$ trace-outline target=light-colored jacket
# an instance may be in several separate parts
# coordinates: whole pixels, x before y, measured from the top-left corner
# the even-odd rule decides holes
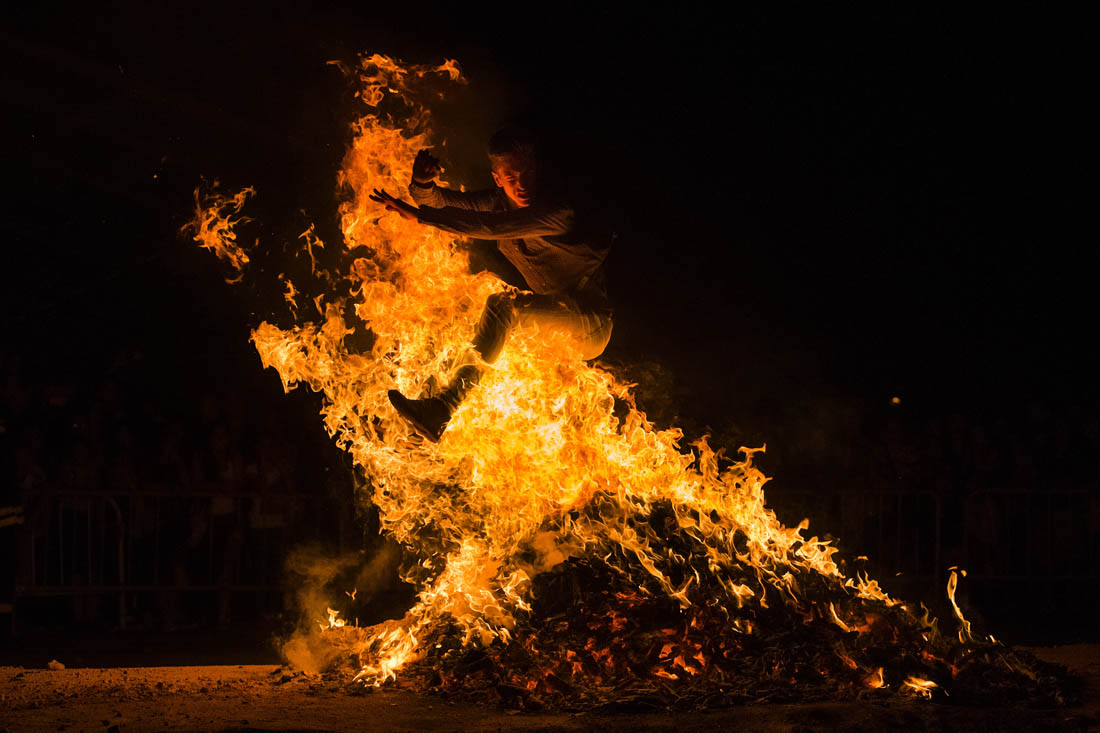
[[[473,192],[454,191],[434,184],[424,186],[414,183],[409,186],[410,195],[420,208],[419,220],[445,231],[478,239],[496,240],[499,250],[517,269],[534,292],[541,294],[570,293],[606,298],[603,264],[609,249],[592,246],[577,228],[573,206],[549,194],[526,207],[517,207],[499,188]]]

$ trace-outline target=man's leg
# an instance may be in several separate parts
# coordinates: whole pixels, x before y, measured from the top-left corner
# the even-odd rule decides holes
[[[387,395],[398,413],[423,436],[435,442],[439,440],[451,415],[472,388],[480,381],[481,369],[478,361],[491,363],[497,359],[516,320],[514,295],[510,293],[495,293],[488,298],[469,350],[460,357],[458,366],[448,387],[437,397],[413,400],[409,399],[396,390],[390,390]]]
[[[569,334],[584,360],[594,359],[601,354],[609,342],[612,328],[612,312],[606,301],[587,301],[568,294],[549,295],[521,294],[517,298],[513,328],[525,328],[536,327],[543,332],[558,331]]]
[[[517,301],[523,294],[503,292],[490,295],[481,316],[469,350],[460,357],[458,366],[448,387],[441,395],[449,410],[454,411],[463,400],[468,393],[480,380],[482,372],[480,363],[491,364],[497,360],[509,336],[517,321]]]
[[[604,303],[584,303],[569,295],[540,295],[529,292],[494,294],[488,299],[472,343],[473,350],[483,363],[492,364],[497,360],[509,336],[514,329],[536,327],[544,331],[563,331],[570,334],[581,350],[582,359],[593,359],[601,354],[609,341],[612,325],[610,308]],[[474,354],[466,354],[446,391],[441,396],[453,412],[471,389],[481,380],[481,369]]]
[[[389,392],[390,399],[399,413],[423,435],[437,442],[451,415],[469,392],[480,380],[483,371],[480,363],[491,364],[497,360],[510,334],[515,328],[535,326],[545,330],[560,330],[571,334],[580,347],[582,358],[591,359],[601,354],[609,340],[612,326],[611,311],[604,301],[583,302],[569,295],[540,295],[529,292],[493,294],[487,301],[472,342],[472,350],[463,356],[448,387],[439,397],[420,400],[409,400],[394,389]]]

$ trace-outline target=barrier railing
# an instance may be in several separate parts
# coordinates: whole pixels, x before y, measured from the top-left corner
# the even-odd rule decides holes
[[[292,493],[234,493],[154,489],[129,492],[98,491],[76,492],[45,491],[27,498],[19,540],[14,602],[33,596],[117,596],[118,629],[127,628],[127,597],[137,593],[219,592],[225,594],[278,592],[282,554],[293,540],[321,537],[332,531],[336,502],[329,497]]]
[[[1086,490],[1056,490],[1041,493],[1019,489],[978,490],[968,495],[965,502],[964,541],[968,571],[972,579],[1003,581],[1023,580],[1056,582],[1100,579],[1096,566],[1100,556],[1093,527],[1100,511],[1100,494]]]
[[[781,489],[769,493],[769,505],[776,509],[781,519],[795,523],[805,516],[810,519],[809,534],[821,536],[827,533],[838,538],[838,546],[851,554],[855,551],[865,554],[878,571],[900,576],[906,584],[939,586],[944,574],[942,559],[943,510],[941,497],[933,491],[851,490],[832,492]]]
[[[280,554],[294,541],[331,536],[338,503],[330,497],[300,494],[236,493],[155,489],[132,492],[45,492],[31,496],[20,513],[8,512],[7,530],[19,533],[15,599],[37,596],[117,596],[118,629],[127,628],[128,598],[137,593],[279,593]],[[1048,595],[1053,584],[1086,584],[1095,591],[1099,584],[1100,537],[1094,528],[1100,518],[1100,495],[1086,490],[1061,490],[1042,493],[1020,489],[977,490],[960,499],[961,513],[945,539],[944,498],[932,491],[856,490],[837,492],[782,490],[769,491],[769,503],[787,523],[810,517],[810,534],[833,534],[844,551],[868,554],[873,569],[900,595],[916,588],[943,589],[947,563],[959,563],[976,586],[1017,583],[1042,586]]]
[[[1016,583],[1028,585],[1030,594],[1051,596],[1053,585],[1076,585],[1095,594],[1100,584],[1100,493],[1083,489],[1039,491],[1021,489],[984,489],[971,492],[945,508],[945,498],[931,491],[866,491],[820,492],[782,489],[769,494],[769,502],[786,522],[810,517],[810,534],[829,533],[839,538],[839,546],[850,553],[857,550],[867,554],[885,581],[895,574],[901,576],[887,586],[906,585],[943,589],[948,565],[957,565],[968,570],[968,585],[981,586]],[[946,530],[946,511],[961,513]]]

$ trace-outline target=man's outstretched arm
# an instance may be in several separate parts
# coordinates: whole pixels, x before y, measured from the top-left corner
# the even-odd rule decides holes
[[[440,186],[433,182],[426,185],[411,182],[408,188],[411,196],[418,206],[437,208],[453,208],[471,211],[490,211],[498,198],[495,190],[487,190],[472,192],[465,192],[457,191]]]
[[[572,225],[573,212],[569,207],[536,205],[507,211],[484,211],[466,210],[455,207],[434,208],[426,206],[418,208],[396,198],[384,191],[376,189],[369,198],[406,217],[448,232],[481,239],[500,240],[527,237],[551,236],[565,234]]]
[[[501,240],[528,237],[539,237],[561,235],[568,231],[572,224],[573,211],[566,207],[544,207],[535,205],[507,211],[469,211],[451,207],[440,208],[422,207],[416,212],[419,221],[445,231],[478,239]]]

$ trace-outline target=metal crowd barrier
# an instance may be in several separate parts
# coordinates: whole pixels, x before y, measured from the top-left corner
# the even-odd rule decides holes
[[[1033,595],[1051,595],[1053,586],[1075,586],[1095,594],[1100,585],[1100,493],[1084,489],[1070,490],[983,489],[971,492],[946,509],[946,498],[931,491],[866,490],[831,492],[780,490],[769,493],[769,501],[785,521],[798,521],[804,516],[810,519],[809,534],[837,536],[842,550],[866,553],[888,586],[906,589],[928,587],[938,593],[945,587],[947,565],[957,565],[967,571],[968,584],[979,586],[1018,584]],[[946,512],[961,512],[960,517],[947,517]]]
[[[836,544],[849,555],[859,552],[868,557],[875,574],[896,576],[886,585],[891,589],[903,585],[908,589],[927,587],[942,587],[941,582],[946,582],[942,559],[943,507],[941,497],[933,491],[851,490],[836,492],[781,489],[768,493],[769,503],[784,521],[795,522],[806,516],[810,521],[808,535],[824,536],[828,534],[838,539]]]
[[[971,598],[991,615],[1014,615],[1031,619],[1027,632],[1056,638],[1065,633],[1076,635],[1095,627],[1095,609],[1100,606],[1100,574],[1097,570],[1100,551],[1100,493],[1086,490],[1053,490],[1042,492],[1017,489],[978,490],[966,497],[963,546]]]
[[[223,493],[212,491],[145,490],[134,492],[45,492],[32,496],[21,513],[9,512],[5,515],[20,537],[15,599],[40,596],[118,595],[118,628],[126,629],[128,595],[149,592],[207,592],[262,593],[279,591],[280,554],[293,540],[322,538],[336,513],[331,497],[297,494]],[[1097,569],[1100,558],[1100,495],[1086,490],[1058,490],[1041,493],[1020,489],[991,489],[972,492],[960,501],[962,517],[952,517],[962,531],[962,545],[954,554],[974,584],[1022,584],[1050,589],[1053,584],[1087,584],[1095,590],[1100,580]],[[931,491],[855,490],[836,492],[777,490],[769,492],[769,503],[786,523],[810,517],[810,534],[836,536],[841,549],[867,554],[872,569],[896,596],[922,589],[942,589],[946,581],[943,497]],[[302,525],[302,503],[313,505],[312,521]],[[284,502],[281,513],[264,513],[265,502]]]
[[[987,581],[1072,582],[1100,579],[1097,569],[1100,554],[1094,525],[1100,524],[1100,493],[1086,490],[1054,490],[1041,493],[1019,489],[978,490],[968,495],[965,502],[964,545],[971,579]]]
[[[332,497],[292,493],[234,493],[153,489],[127,492],[109,491],[46,491],[27,497],[19,533],[13,607],[23,598],[58,596],[117,596],[117,624],[120,631],[127,627],[128,597],[138,593],[184,593],[203,592],[260,593],[279,592],[282,554],[294,540],[323,537],[336,514]]]

